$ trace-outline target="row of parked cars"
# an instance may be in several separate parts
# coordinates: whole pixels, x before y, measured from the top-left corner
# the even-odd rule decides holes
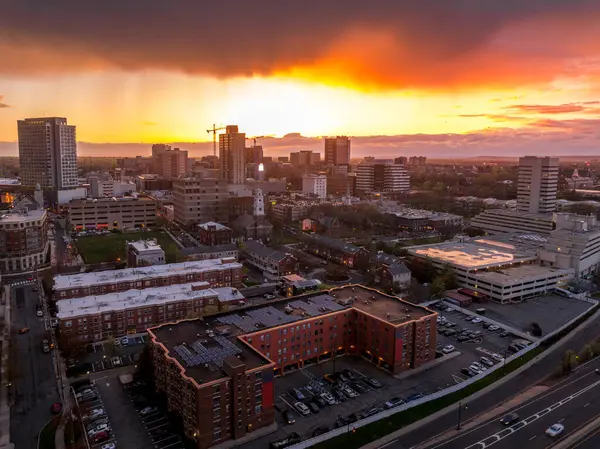
[[[488,356],[490,357],[483,356],[477,361],[472,362],[468,367],[461,369],[461,373],[469,377],[473,377],[486,371],[490,368],[494,366],[495,364],[504,362],[504,358],[498,354],[493,353]]]
[[[128,394],[155,448],[184,449],[184,444],[180,436],[175,430],[156,399],[154,389],[144,380],[137,380],[125,386]]]
[[[75,393],[75,398],[78,404],[82,420],[90,447],[104,449],[116,449],[117,445],[113,435],[111,426],[105,409],[95,386],[90,383],[83,383],[72,387]]]

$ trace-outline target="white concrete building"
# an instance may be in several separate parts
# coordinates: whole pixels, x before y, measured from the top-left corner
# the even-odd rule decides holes
[[[483,212],[472,219],[470,223],[472,227],[478,228],[492,234],[498,233],[529,232],[547,235],[553,230],[554,226],[551,213],[531,213],[505,209],[491,209]]]
[[[75,125],[67,125],[67,118],[51,117],[44,118],[31,118],[18,121],[19,160],[21,183],[25,185],[34,186],[38,184],[42,187],[50,187],[58,190],[69,189],[78,187],[76,129]]]
[[[325,175],[307,174],[302,176],[302,189],[303,193],[309,195],[313,195],[320,199],[325,199],[327,196],[327,176]]]
[[[166,263],[165,253],[161,246],[157,242],[156,240],[140,240],[138,241],[127,242],[127,249],[128,265],[131,267],[162,265]]]
[[[410,177],[403,164],[389,164],[384,167],[384,192],[410,192]]]
[[[558,188],[558,180],[559,162],[558,158],[526,156],[519,159],[517,202],[517,209],[519,212],[534,213],[547,213],[556,211],[556,199]]]
[[[516,241],[512,242],[496,240],[489,238],[482,238],[466,242],[448,242],[437,244],[408,247],[408,251],[411,256],[429,260],[439,271],[448,265],[454,270],[457,281],[461,286],[487,296],[492,300],[502,303],[517,302],[548,293],[558,286],[572,278],[574,273],[574,269],[548,266],[538,264],[538,253],[534,244],[520,244]]]

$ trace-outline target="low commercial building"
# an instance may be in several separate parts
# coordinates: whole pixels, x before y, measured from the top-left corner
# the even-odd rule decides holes
[[[268,279],[278,279],[284,276],[296,273],[298,269],[298,262],[297,258],[290,254],[270,248],[257,241],[250,240],[245,242],[242,251],[247,263],[262,271],[263,275]]]
[[[4,212],[0,214],[0,274],[22,273],[44,265],[50,262],[50,244],[48,240],[48,218],[45,210],[24,210],[18,211]]]
[[[191,261],[213,259],[231,259],[238,260],[239,256],[239,249],[236,244],[230,243],[229,244],[214,246],[206,246],[202,245],[197,247],[190,247],[181,249],[181,252],[185,259]]]
[[[156,265],[162,265],[166,263],[166,258],[165,253],[161,246],[157,242],[156,240],[141,240],[137,241],[127,242],[127,251],[128,267],[136,267]]]
[[[213,221],[204,223],[198,225],[198,234],[200,243],[207,246],[215,246],[231,244],[233,236],[233,231],[228,227],[219,223],[211,222]]]
[[[231,259],[212,259],[207,260],[125,269],[54,276],[54,287],[55,299],[63,299],[120,292],[132,289],[140,289],[186,283],[207,281],[213,286],[230,286],[237,287],[241,285],[242,265]]]
[[[303,240],[305,251],[332,262],[351,268],[359,268],[366,267],[369,261],[369,252],[364,248],[326,236],[317,234],[313,234],[304,236]]]
[[[152,227],[156,225],[157,210],[157,201],[148,197],[138,196],[131,197],[86,199],[76,199],[69,202],[68,209],[68,219],[71,229],[75,230],[96,229],[127,229]]]
[[[237,312],[207,317],[202,320],[187,320],[149,329],[151,357],[157,388],[166,394],[170,410],[182,416],[186,435],[195,440],[198,448],[202,449],[242,437],[249,438],[254,430],[274,423],[273,398],[274,375],[281,375],[309,364],[345,354],[357,355],[394,374],[419,366],[435,359],[437,313],[425,308],[362,286],[347,286],[326,292],[314,293]]]
[[[554,229],[552,213],[538,213],[522,212],[514,210],[496,209],[487,210],[476,216],[471,220],[470,224],[472,227],[481,229],[491,234],[501,233],[524,232],[528,232],[547,235]]]
[[[72,347],[94,342],[109,340],[115,337],[143,332],[149,327],[186,318],[197,318],[207,313],[215,313],[220,310],[221,302],[230,304],[244,298],[238,290],[230,287],[210,288],[209,282],[197,282],[142,289],[132,289],[114,293],[59,300],[56,304],[58,311],[56,316],[59,321],[61,347]]]
[[[402,207],[394,206],[390,208],[380,208],[381,211],[395,217],[397,224],[401,229],[411,231],[438,230],[448,227],[457,228],[461,228],[464,223],[463,217],[459,215],[448,213]]]
[[[428,260],[439,270],[449,267],[453,269],[459,285],[476,292],[490,299],[501,303],[518,302],[548,293],[558,286],[572,278],[574,273],[573,269],[566,269],[538,265],[538,252],[534,245],[510,243],[489,238],[482,238],[460,243],[453,242],[409,247],[408,251],[411,256]]]

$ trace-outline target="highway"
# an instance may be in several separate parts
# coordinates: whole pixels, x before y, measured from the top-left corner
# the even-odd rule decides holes
[[[595,368],[600,366],[600,360],[587,366],[545,392],[471,429],[462,431],[455,437],[449,439],[440,444],[431,445],[429,449],[454,449],[458,448],[473,449],[486,449],[492,446],[496,449],[509,449],[516,448],[541,449],[556,443],[578,429],[583,424],[596,418],[600,413],[600,375],[595,372]],[[563,434],[554,438],[545,435],[546,429],[555,423],[559,423],[566,427]],[[499,422],[501,417],[512,412],[518,413],[519,421],[510,426],[506,426]]]
[[[32,283],[14,288],[11,302],[12,312],[11,337],[12,341],[11,357],[12,391],[14,405],[11,406],[11,439],[17,449],[33,449],[37,447],[37,437],[40,430],[51,417],[50,408],[52,404],[59,401],[55,373],[51,354],[42,353],[42,339],[47,337],[43,318],[36,317],[36,307],[39,303],[38,293],[33,290],[37,286]],[[18,334],[18,329],[29,327],[29,332],[22,334]]]
[[[585,344],[600,336],[600,314],[594,316],[585,323],[585,327],[577,332],[569,341],[559,341],[553,351],[540,361],[510,380],[467,404],[468,408],[462,412],[462,419],[464,423],[486,411],[494,408],[505,401],[536,384],[560,367],[564,352],[569,349],[580,351]],[[403,449],[432,447],[424,443],[436,436],[455,431],[457,423],[457,410],[452,410],[447,413],[384,445],[385,449]],[[600,368],[600,360],[591,363],[579,371],[571,375],[566,381],[576,379],[593,366]],[[445,446],[449,449],[463,449],[477,442],[481,439],[466,439],[464,444]],[[527,449],[534,448],[527,439]],[[590,405],[581,410],[591,409],[596,410]],[[499,441],[494,446],[498,448],[502,447]],[[596,394],[600,393],[600,388],[597,388]],[[569,411],[566,407],[562,411]],[[495,431],[488,434],[493,435]]]

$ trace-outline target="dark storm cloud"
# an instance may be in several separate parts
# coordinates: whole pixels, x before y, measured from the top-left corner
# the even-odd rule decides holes
[[[541,17],[571,15],[600,9],[600,2],[593,0],[511,0],[493,1],[471,0],[320,0],[286,1],[281,0],[210,2],[191,0],[104,0],[4,0],[0,13],[0,72],[17,72],[75,70],[110,66],[130,70],[157,68],[226,77],[241,75],[269,74],[299,66],[309,66],[324,57],[330,58],[346,35],[358,32],[358,44],[353,43],[348,51],[354,53],[354,47],[360,47],[360,53],[351,55],[353,63],[368,61],[367,68],[374,73],[365,73],[365,67],[353,74],[359,78],[376,78],[375,72],[403,70],[416,72],[416,77],[408,78],[388,74],[382,82],[416,84],[423,78],[426,83],[442,82],[436,77],[448,72],[447,83],[458,82],[457,75],[444,65],[451,61],[458,61],[485,45],[506,25]],[[383,49],[375,49],[370,41],[370,33],[388,36],[392,43]],[[423,77],[429,65],[435,66],[435,78]]]

